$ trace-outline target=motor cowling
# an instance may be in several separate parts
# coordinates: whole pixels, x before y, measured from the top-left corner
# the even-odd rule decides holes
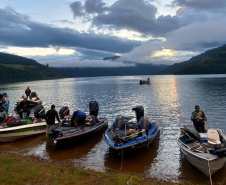
[[[97,117],[98,115],[99,110],[99,106],[97,101],[93,100],[94,101],[90,101],[89,106],[90,115],[93,115]]]
[[[66,116],[70,114],[70,111],[68,107],[66,106],[65,106],[61,107],[61,109],[59,111],[59,115],[62,120],[65,116]]]
[[[144,116],[144,110],[143,106],[137,106],[131,109],[134,111],[135,111],[135,115],[136,115],[137,122],[139,122],[141,117]]]
[[[31,98],[32,98],[36,96],[36,92],[31,92]]]
[[[45,117],[45,108],[41,105],[39,105],[35,108],[34,113],[34,117],[38,119],[40,118],[44,119]]]

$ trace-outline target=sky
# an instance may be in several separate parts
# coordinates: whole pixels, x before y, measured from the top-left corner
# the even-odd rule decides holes
[[[54,67],[117,67],[134,66],[138,63],[153,64],[165,64],[170,65],[188,60],[192,57],[211,49],[221,46],[226,43],[226,0],[82,0],[78,1],[68,0],[0,0],[0,52],[14,54],[33,59],[42,64],[48,64]],[[101,59],[112,56],[121,56],[117,61],[107,61]]]

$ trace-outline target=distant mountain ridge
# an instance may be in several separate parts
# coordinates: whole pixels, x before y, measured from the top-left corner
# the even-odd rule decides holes
[[[223,45],[223,46],[209,50],[197,56],[193,57],[189,60],[184,62],[174,64],[166,68],[159,73],[160,74],[226,74],[226,45]]]
[[[54,68],[63,74],[68,76],[69,77],[84,77],[103,76],[123,76],[142,75],[152,75],[156,74],[168,66],[164,65],[143,64],[142,64],[138,64],[134,67],[100,67],[96,68],[92,67],[79,68],[79,67],[72,68],[66,67],[68,68]]]
[[[43,65],[34,60],[19,56],[15,55],[12,55],[0,52],[0,83],[21,82],[25,81],[40,80],[53,79],[69,77],[82,77],[105,76],[113,76],[144,75],[167,74],[226,74],[226,45],[209,50],[197,56],[191,58],[190,60],[169,66],[165,65],[141,64],[136,64],[135,68],[134,66],[125,67],[95,67],[78,68],[80,67],[72,68],[62,68],[54,68],[47,65]],[[105,57],[103,60],[110,60],[114,61],[120,58],[119,56]]]
[[[65,77],[65,76],[54,69],[49,67],[48,65],[43,65],[34,60],[19,56],[3,53],[0,52],[0,83],[20,82],[27,81],[39,80],[54,79],[61,78]]]
[[[77,67],[72,67],[74,68],[66,67],[62,67],[54,68],[65,75],[67,75],[69,77],[84,77],[103,76],[123,76],[142,75],[152,75],[156,74],[169,66],[167,65],[163,65],[145,64],[136,64],[136,66],[120,67],[83,67],[85,68]],[[106,57],[101,60],[110,60],[114,61],[120,58],[120,56],[114,56],[110,57]]]

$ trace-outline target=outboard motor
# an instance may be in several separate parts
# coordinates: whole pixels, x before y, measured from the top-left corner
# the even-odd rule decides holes
[[[139,123],[141,117],[144,116],[144,110],[143,106],[137,106],[131,109],[134,110],[136,115],[137,122]]]
[[[98,115],[99,107],[98,103],[94,100],[92,101],[90,101],[89,105],[90,115],[93,115],[97,117]]]
[[[41,105],[39,105],[35,108],[34,113],[35,118],[39,119],[40,118],[44,119],[45,117],[45,108]]]
[[[68,107],[66,106],[65,106],[61,107],[61,109],[59,111],[59,115],[62,120],[65,116],[66,116],[70,114],[70,111]]]
[[[36,92],[32,92],[31,94],[31,98],[35,97],[36,96]]]

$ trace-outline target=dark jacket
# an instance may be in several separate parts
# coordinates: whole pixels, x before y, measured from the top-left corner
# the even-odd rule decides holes
[[[48,125],[54,125],[55,123],[55,117],[58,121],[59,123],[60,121],[57,111],[55,109],[51,109],[49,110],[48,110],[45,116],[46,122]]]
[[[29,109],[29,102],[27,101],[21,101],[18,107],[19,111],[21,109]]]
[[[25,94],[30,96],[31,92],[31,90],[30,89],[26,89],[25,92]]]

